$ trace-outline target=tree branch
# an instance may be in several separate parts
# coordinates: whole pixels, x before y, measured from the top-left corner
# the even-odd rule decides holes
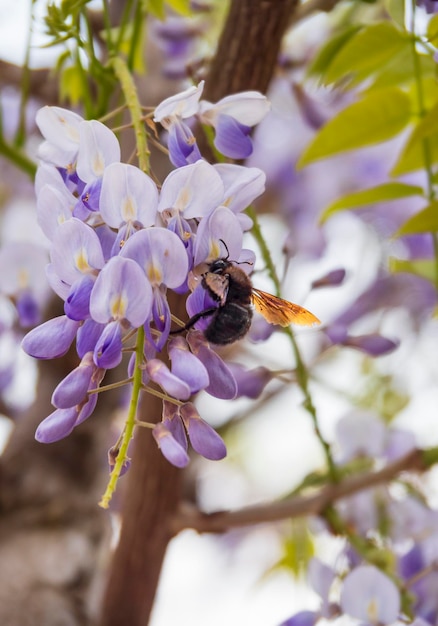
[[[425,461],[424,451],[414,450],[378,471],[364,473],[348,478],[337,484],[329,484],[314,495],[308,496],[298,496],[277,502],[247,507],[234,511],[221,511],[205,514],[194,507],[182,506],[174,522],[174,533],[190,527],[200,532],[212,532],[217,533],[224,532],[232,528],[293,518],[321,514],[328,505],[353,494],[389,482],[405,471],[423,471],[429,467],[429,463]],[[430,461],[437,461],[438,448]]]

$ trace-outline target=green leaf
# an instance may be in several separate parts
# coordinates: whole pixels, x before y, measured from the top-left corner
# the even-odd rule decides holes
[[[83,92],[82,71],[76,66],[71,66],[64,69],[62,72],[60,80],[60,94],[61,100],[68,100],[73,105],[77,105],[81,100],[83,96]]]
[[[424,259],[412,261],[410,260],[404,260],[391,257],[389,260],[389,268],[391,272],[404,273],[411,273],[428,280],[435,284],[437,279],[437,272],[436,261],[431,259]]]
[[[332,215],[337,212],[366,205],[395,200],[405,197],[412,196],[422,196],[424,192],[421,187],[398,182],[385,183],[368,189],[362,190],[345,195],[330,204],[323,212],[320,218],[320,222],[324,222]]]
[[[164,0],[145,0],[145,8],[146,12],[160,20],[164,21],[166,17],[165,7],[164,4]]]
[[[354,35],[360,30],[360,26],[354,25],[337,34],[330,39],[322,46],[309,66],[307,72],[309,76],[319,76],[324,84],[324,76],[333,60],[339,52]]]
[[[384,5],[387,12],[391,18],[401,29],[405,30],[405,4],[404,0],[384,0]]]
[[[415,76],[415,71],[412,50],[410,46],[406,46],[394,55],[392,59],[380,68],[378,68],[372,78],[372,82],[367,91],[375,89],[379,89],[393,85],[399,86],[412,84]],[[427,77],[432,77],[435,81],[436,64],[431,56],[416,53],[418,63],[420,64],[420,72],[423,80]]]
[[[438,14],[434,14],[431,18],[428,23],[427,32],[427,37],[428,41],[434,45],[436,45],[438,40]]]
[[[392,87],[367,94],[359,101],[345,108],[335,117],[330,120],[318,133],[300,157],[297,167],[302,167],[312,162],[332,155],[381,142],[389,139],[398,134],[410,122],[410,99],[404,92],[397,88]]]
[[[181,15],[188,17],[192,15],[192,12],[190,4],[190,0],[166,0],[166,4],[170,7],[176,12]]]
[[[428,232],[438,232],[438,202],[435,201],[411,217],[399,228],[395,234],[396,237],[413,234],[416,234]]]
[[[412,149],[416,142],[421,142],[425,139],[435,134],[438,134],[438,103],[435,104],[430,111],[424,116],[414,129],[405,148],[406,152]]]
[[[348,40],[332,61],[325,76],[325,83],[333,83],[347,77],[351,77],[362,80],[379,69],[401,51],[406,48],[411,48],[410,40],[389,22],[385,21],[370,25],[365,27]]]
[[[421,141],[414,141],[411,145],[409,140],[399,156],[395,164],[390,171],[390,175],[395,177],[424,168],[426,161],[426,156],[425,147]],[[438,162],[438,134],[437,134],[427,138],[427,158],[431,164]]]

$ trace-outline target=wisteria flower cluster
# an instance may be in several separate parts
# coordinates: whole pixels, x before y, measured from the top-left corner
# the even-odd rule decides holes
[[[195,451],[210,459],[221,459],[227,453],[222,439],[199,415],[189,398],[202,388],[217,398],[232,399],[238,394],[238,386],[231,370],[204,338],[200,330],[193,329],[186,338],[180,335],[170,336],[172,316],[168,300],[169,290],[183,295],[193,289],[186,308],[191,316],[204,309],[206,293],[192,271],[200,264],[229,255],[233,259],[254,259],[253,252],[242,250],[243,231],[251,226],[251,220],[241,212],[264,191],[265,175],[261,170],[233,164],[211,165],[202,158],[184,120],[198,111],[202,85],[167,100],[156,108],[155,117],[169,130],[169,148],[172,161],[179,166],[167,176],[160,189],[151,177],[133,165],[122,162],[118,139],[110,129],[98,121],[86,121],[73,112],[56,107],[45,107],[37,113],[37,123],[45,139],[38,152],[41,160],[36,177],[38,223],[50,242],[50,262],[46,270],[51,288],[64,300],[64,314],[33,329],[23,340],[23,349],[37,359],[52,359],[64,355],[75,340],[80,363],[54,390],[52,400],[55,409],[37,428],[36,439],[47,444],[65,437],[93,413],[105,372],[121,364],[123,351],[132,351],[127,372],[132,379],[135,368],[141,368],[143,390],[152,382],[162,388],[163,420],[153,430],[153,434],[165,457],[179,468],[188,464],[187,434]],[[245,153],[248,149],[248,128],[265,114],[269,106],[263,95],[252,93],[236,95],[216,106],[204,103],[201,115],[217,127],[217,144],[226,148],[241,141]],[[133,346],[140,330],[143,334],[140,360]],[[242,126],[239,118],[247,107],[248,125]],[[250,101],[255,101],[256,112],[252,115]]]
[[[321,600],[316,610],[302,610],[283,622],[279,626],[313,626],[345,616],[357,624],[388,625],[411,621],[411,614],[417,618],[411,623],[421,626],[436,624],[438,617],[438,599],[436,593],[438,581],[438,524],[437,511],[431,508],[416,482],[399,480],[398,490],[387,484],[371,487],[341,500],[334,509],[342,524],[348,528],[352,540],[344,543],[332,567],[317,558],[311,559],[308,570],[309,584]],[[394,462],[415,450],[415,437],[411,431],[386,425],[373,412],[356,410],[342,417],[336,426],[337,460],[338,468],[364,459],[378,467],[387,462]],[[329,525],[317,523],[319,533],[333,532]]]

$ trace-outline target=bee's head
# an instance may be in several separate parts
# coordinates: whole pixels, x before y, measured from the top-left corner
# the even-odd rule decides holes
[[[231,262],[226,259],[228,258],[221,258],[223,259],[218,259],[212,262],[209,267],[209,272],[219,274],[223,273],[226,269],[230,267],[231,263]]]

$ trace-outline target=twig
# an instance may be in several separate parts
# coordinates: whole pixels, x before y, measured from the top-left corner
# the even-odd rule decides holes
[[[339,483],[326,485],[314,495],[308,496],[298,496],[282,501],[246,507],[235,511],[221,511],[210,513],[204,513],[196,508],[185,505],[180,510],[174,522],[175,533],[187,528],[192,528],[200,532],[223,532],[232,528],[293,518],[321,514],[327,506],[340,499],[369,488],[390,482],[403,471],[423,471],[428,468],[428,463],[422,450],[414,450],[378,471],[368,472],[348,478]],[[434,450],[436,454],[430,456],[437,462],[438,450]]]

